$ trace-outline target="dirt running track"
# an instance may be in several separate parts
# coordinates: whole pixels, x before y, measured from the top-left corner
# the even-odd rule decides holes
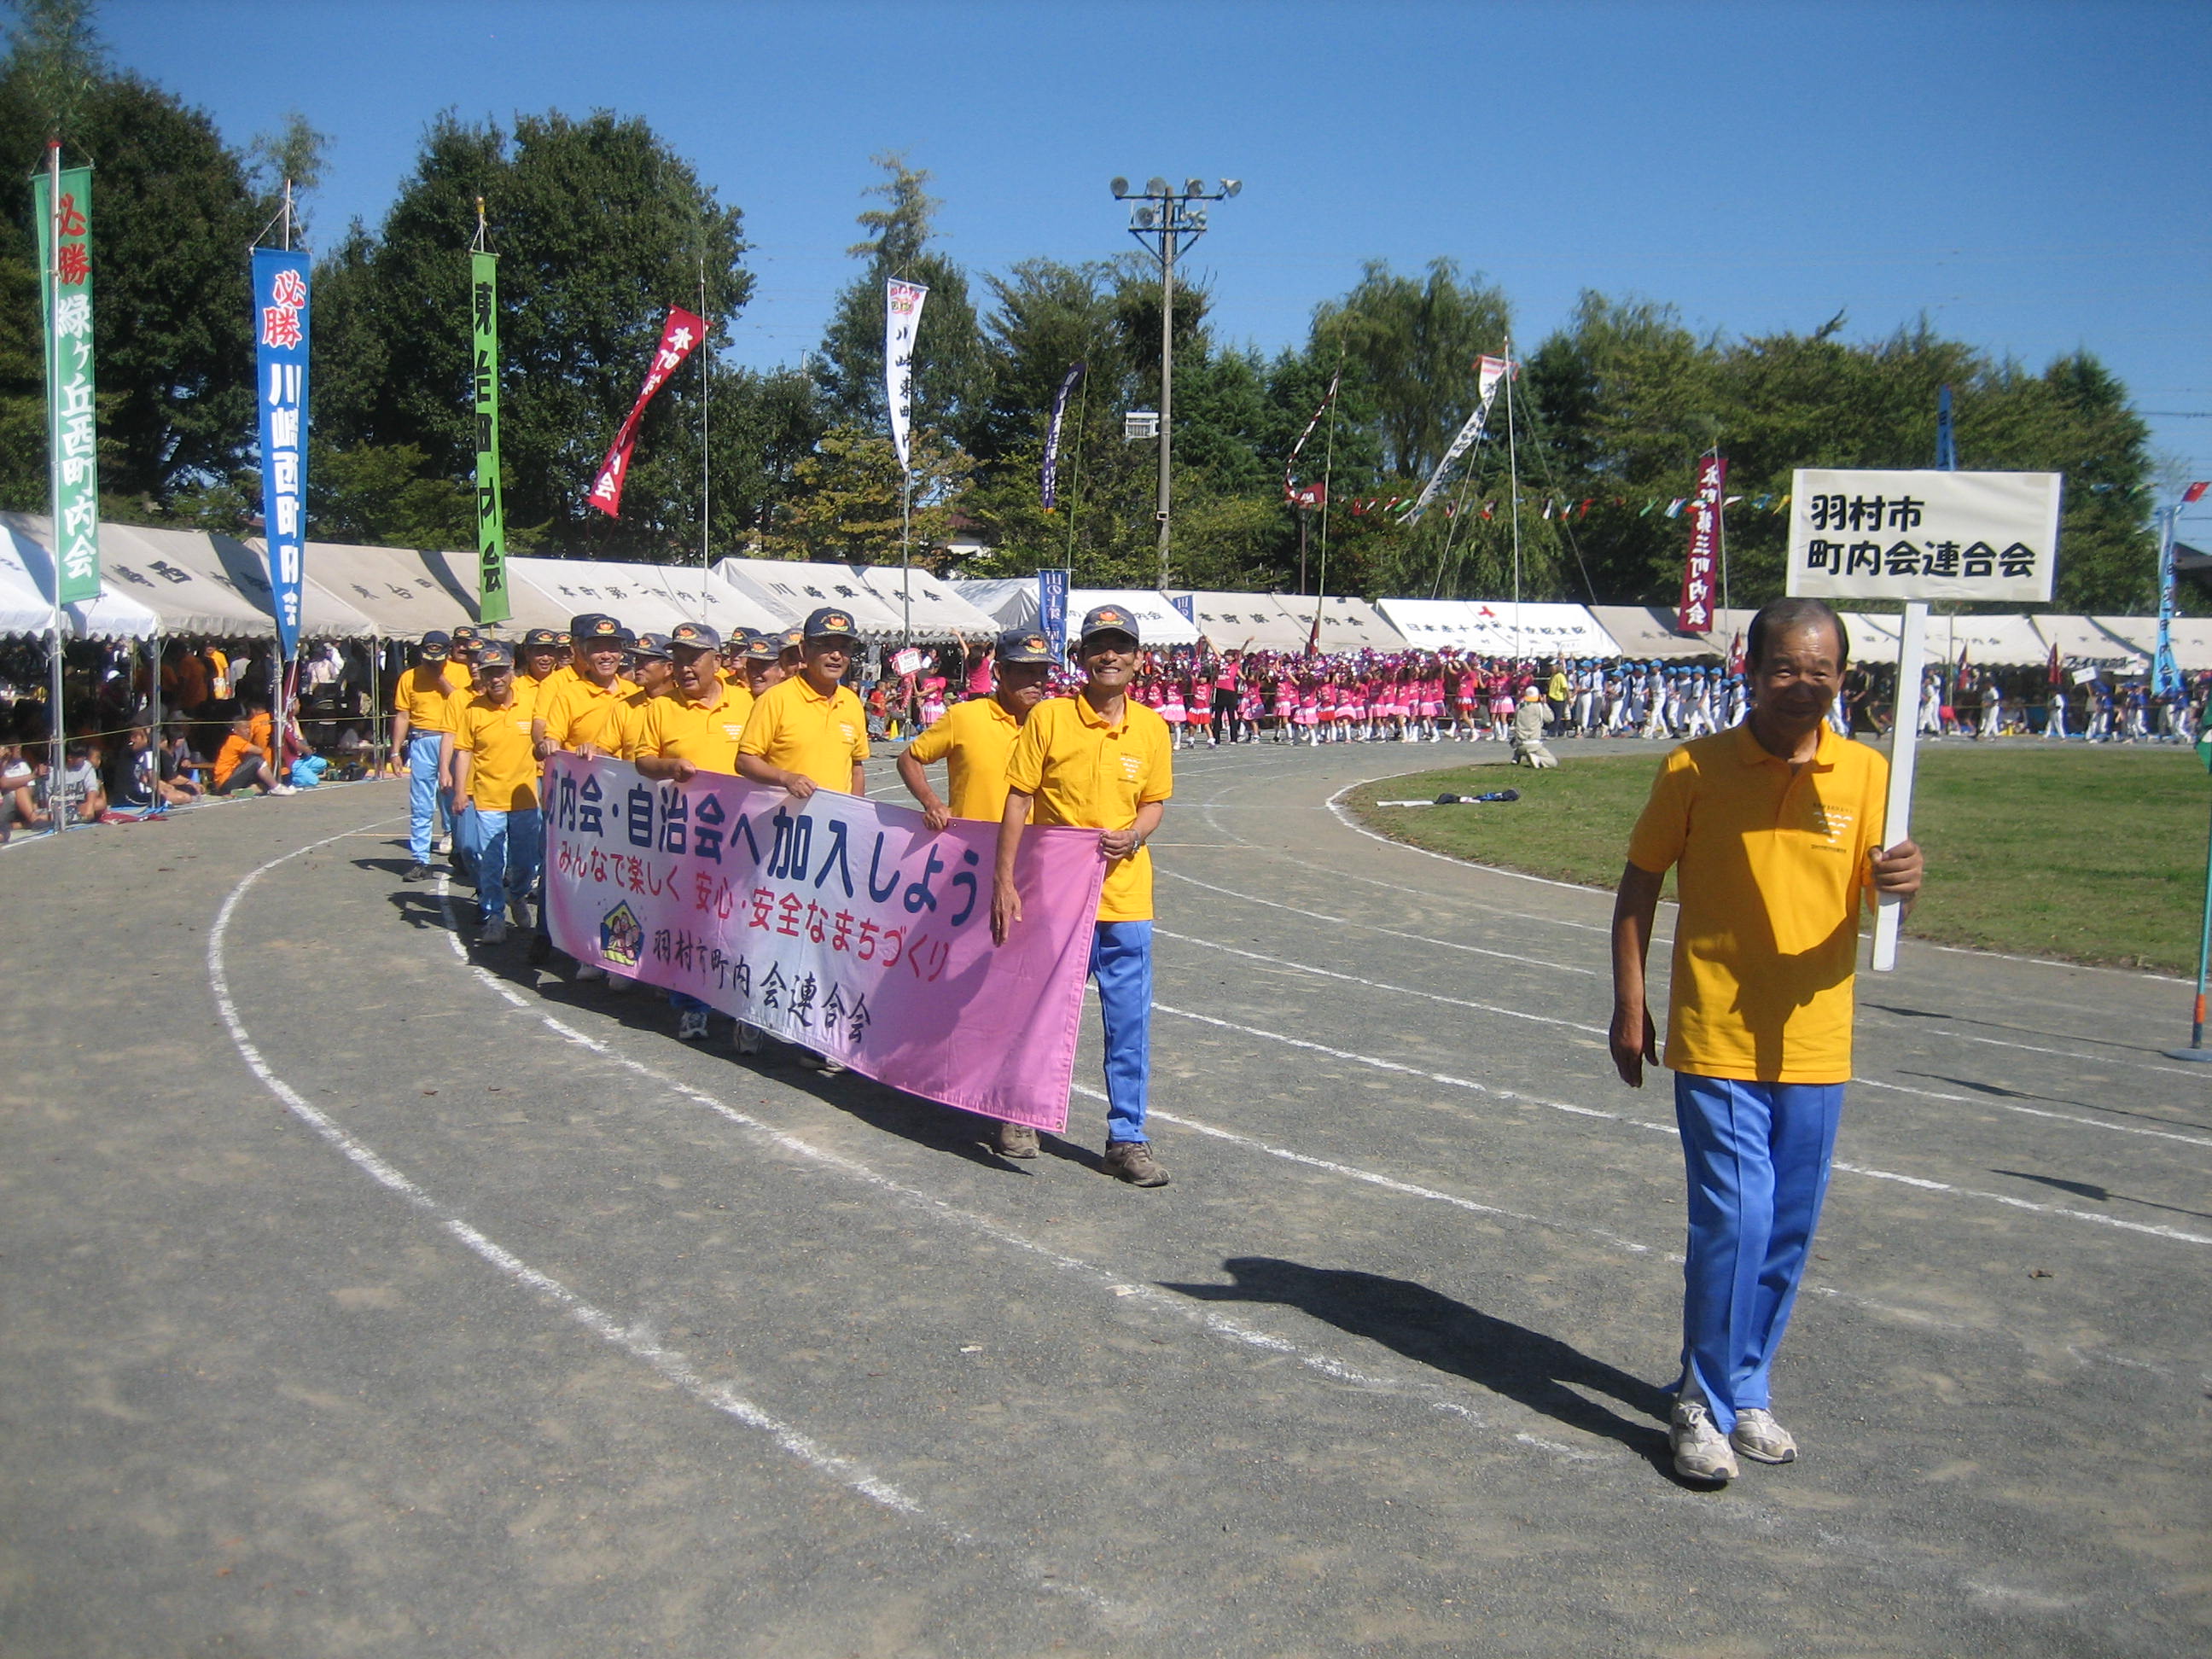
[[[1777,1392],[1806,1458],[1705,1494],[1667,1473],[1659,1387],[1674,1370],[1682,1211],[1668,1093],[1622,1090],[1604,1055],[1606,896],[1476,870],[1363,837],[1328,805],[1352,781],[1436,763],[1444,749],[1261,750],[1187,754],[1161,835],[1155,1133],[1176,1184],[1139,1193],[1102,1177],[1095,1015],[1070,1139],[1026,1166],[988,1154],[974,1121],[864,1082],[678,1044],[665,1004],[527,969],[519,945],[465,955],[434,888],[402,886],[398,787],[363,785],[7,849],[0,1232],[0,1655],[33,1656],[1236,1654],[2175,1655],[2212,1648],[2212,1079],[2159,1056],[2185,1033],[2186,988],[2169,981],[1910,947],[1903,972],[1861,981],[1860,1061],[1827,1215]]]

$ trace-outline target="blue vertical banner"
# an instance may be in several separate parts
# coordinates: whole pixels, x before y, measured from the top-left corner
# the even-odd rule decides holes
[[[1055,660],[1065,663],[1067,641],[1068,572],[1060,568],[1041,568],[1037,574],[1040,628],[1050,641]]]
[[[1190,593],[1179,596],[1168,596],[1170,605],[1184,617],[1185,620],[1195,625],[1194,596]]]
[[[297,653],[301,615],[306,501],[306,413],[308,391],[309,260],[306,252],[256,248],[252,254],[255,337],[257,343],[257,386],[263,479],[264,531],[271,595],[282,656],[288,664]]]

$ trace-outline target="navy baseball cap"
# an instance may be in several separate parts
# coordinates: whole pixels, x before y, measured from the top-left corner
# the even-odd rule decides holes
[[[593,624],[603,619],[599,613],[582,613],[571,617],[568,630],[572,641],[580,641],[590,632]]]
[[[997,661],[1010,664],[1052,664],[1057,660],[1047,635],[1036,629],[1016,629],[1005,631],[998,638],[994,649]]]
[[[709,625],[688,621],[678,623],[669,633],[667,639],[670,648],[684,647],[697,650],[718,650],[721,642],[720,634]]]
[[[612,616],[596,614],[588,617],[574,619],[586,624],[580,629],[572,628],[572,637],[574,643],[586,650],[604,649],[612,646],[627,648],[634,642],[634,635]]]
[[[647,631],[637,634],[631,654],[638,658],[665,660],[670,659],[669,641],[667,635]]]
[[[804,636],[808,639],[824,639],[844,638],[858,641],[860,635],[850,612],[840,607],[820,607],[809,615],[804,625]]]
[[[521,641],[521,649],[529,650],[559,647],[562,641],[556,630],[542,627],[533,627],[526,631]]]
[[[422,635],[418,648],[420,654],[427,660],[437,661],[446,659],[450,653],[451,636],[444,630],[432,630]]]
[[[766,633],[750,632],[744,643],[744,655],[746,661],[769,664],[776,662],[780,656],[780,641],[776,636]]]
[[[476,665],[480,672],[487,672],[497,669],[513,669],[514,663],[514,652],[505,641],[491,641],[483,644]]]
[[[474,647],[483,642],[481,632],[476,626],[465,624],[452,629],[451,642],[454,647]]]
[[[1134,643],[1141,643],[1138,625],[1134,618],[1123,608],[1109,604],[1091,608],[1084,617],[1079,638],[1085,644],[1096,635],[1109,633],[1123,634]]]

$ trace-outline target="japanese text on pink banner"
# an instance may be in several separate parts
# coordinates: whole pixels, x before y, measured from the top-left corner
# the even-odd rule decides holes
[[[704,773],[682,786],[647,781],[624,763],[562,755],[550,763],[547,793],[546,912],[555,943],[578,960],[680,992],[894,1087],[997,1118],[1054,1130],[1063,1128],[1091,936],[1104,869],[1097,830],[1035,830],[1024,837],[1017,872],[1024,921],[1003,948],[990,940],[990,890],[997,826],[960,819],[933,836],[918,812],[822,790],[801,804],[781,790]]]

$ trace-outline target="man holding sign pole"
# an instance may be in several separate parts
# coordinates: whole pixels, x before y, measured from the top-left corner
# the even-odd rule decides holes
[[[1736,1452],[1767,1463],[1795,1461],[1796,1445],[1771,1413],[1770,1372],[1790,1316],[1822,1204],[1850,1060],[1860,906],[1868,896],[1907,904],[1922,884],[1921,852],[1905,839],[1882,849],[1887,766],[1877,751],[1832,732],[1826,720],[1847,666],[1848,635],[1825,601],[1784,599],[1762,608],[1749,627],[1746,668],[1753,692],[1747,724],[1686,744],[1668,755],[1631,839],[1613,922],[1615,1001],[1609,1040],[1619,1075],[1633,1088],[1658,1054],[1644,987],[1648,947],[1665,872],[1677,867],[1680,894],[1666,1052],[1689,1180],[1682,1380],[1669,1433],[1676,1472],[1686,1480],[1722,1483],[1737,1475]]]

